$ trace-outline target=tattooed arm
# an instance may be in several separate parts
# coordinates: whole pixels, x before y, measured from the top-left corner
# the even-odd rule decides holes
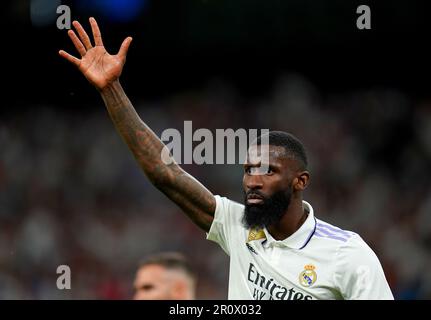
[[[119,82],[117,81],[102,90],[101,92],[109,113],[118,131],[128,145],[143,170],[154,185],[182,208],[183,210],[192,220],[196,224],[205,231],[209,231],[212,221],[215,208],[215,200],[212,194],[196,180],[182,169],[174,161],[167,166],[161,159],[161,155],[164,144],[160,140],[146,124],[142,122],[123,90]]]
[[[125,39],[117,55],[109,55],[103,45],[101,34],[95,19],[89,18],[94,38],[95,47],[91,42],[89,37],[81,25],[75,20],[73,24],[78,33],[78,37],[73,30],[69,30],[68,34],[81,56],[81,60],[61,50],[59,54],[78,67],[84,75],[99,91],[104,101],[110,116],[117,130],[127,144],[147,176],[153,184],[179,206],[191,219],[197,225],[205,231],[209,231],[212,222],[215,209],[215,199],[212,193],[182,169],[173,161],[169,165],[163,162],[161,156],[164,144],[140,118],[122,88],[119,79],[125,62],[128,49],[132,40],[129,36]]]

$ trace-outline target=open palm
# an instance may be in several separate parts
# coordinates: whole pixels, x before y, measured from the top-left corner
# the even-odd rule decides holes
[[[128,37],[124,40],[117,55],[110,55],[104,47],[100,31],[95,18],[90,18],[90,22],[94,39],[95,46],[93,46],[88,35],[79,22],[74,21],[73,25],[78,33],[79,38],[73,30],[69,30],[68,34],[77,50],[81,56],[81,60],[62,50],[58,51],[60,55],[78,67],[84,75],[97,89],[101,90],[119,78],[126,60],[126,57],[132,38]]]

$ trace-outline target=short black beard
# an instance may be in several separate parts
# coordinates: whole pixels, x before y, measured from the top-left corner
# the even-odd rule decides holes
[[[259,229],[273,225],[278,223],[284,215],[287,210],[289,206],[291,201],[292,192],[290,189],[286,191],[280,191],[275,193],[268,198],[264,198],[262,203],[258,204],[247,204],[247,196],[245,193],[245,205],[244,214],[242,220],[243,225],[248,229]],[[261,194],[257,192],[256,193]]]

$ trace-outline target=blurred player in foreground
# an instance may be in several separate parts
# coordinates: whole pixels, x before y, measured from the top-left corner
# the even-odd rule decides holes
[[[140,265],[137,271],[134,283],[134,288],[135,292],[134,297],[135,300],[193,300],[196,296],[196,277],[186,257],[178,253],[160,253],[146,258]]]
[[[94,46],[88,35],[78,21],[73,23],[78,35],[70,29],[68,34],[81,57],[77,58],[61,50],[59,54],[76,66],[101,94],[111,118],[117,130],[127,144],[150,181],[185,212],[194,223],[207,233],[207,238],[218,243],[230,257],[229,299],[276,299],[280,300],[343,299],[394,299],[377,256],[358,234],[346,231],[315,218],[312,206],[301,198],[311,176],[307,170],[307,157],[302,143],[292,135],[284,132],[269,132],[269,142],[258,149],[262,136],[250,146],[244,167],[243,186],[245,197],[244,205],[213,194],[185,171],[174,161],[167,165],[161,157],[164,144],[140,118],[123,90],[119,80],[132,39],[128,37],[123,42],[117,55],[106,53],[98,26],[94,18],[89,18],[94,40]],[[260,159],[269,159],[266,164]]]

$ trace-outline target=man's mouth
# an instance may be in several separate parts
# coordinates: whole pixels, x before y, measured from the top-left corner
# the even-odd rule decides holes
[[[265,199],[261,196],[257,194],[250,194],[248,195],[247,196],[247,204],[258,204],[263,202],[264,200]]]

